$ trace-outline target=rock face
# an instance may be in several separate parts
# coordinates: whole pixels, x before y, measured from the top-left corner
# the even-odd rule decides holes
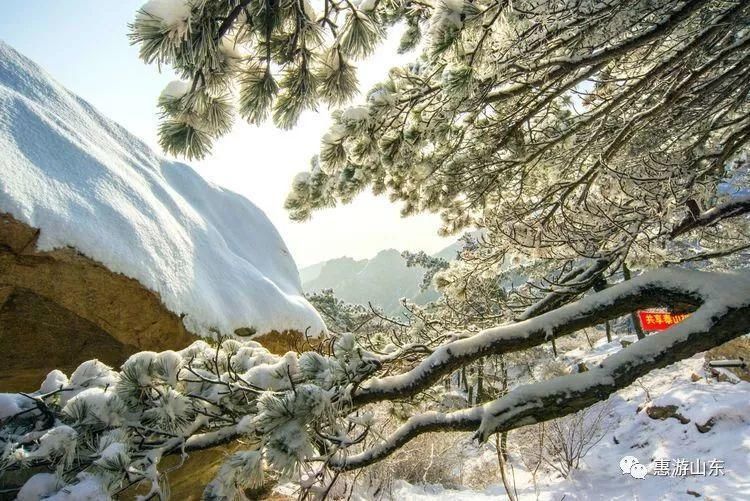
[[[213,333],[251,335],[276,353],[305,347],[306,337],[326,334],[325,324],[303,295],[297,268],[279,233],[262,211],[246,198],[204,180],[189,166],[163,158],[148,146],[53,80],[45,71],[0,41],[0,392],[36,391],[46,374],[55,367],[69,374],[83,361],[95,358],[116,368],[134,351],[180,349],[195,340],[197,334]],[[196,454],[171,476],[175,499],[196,499],[224,456],[224,449]],[[3,486],[21,485],[32,469],[21,469],[14,479],[3,477]],[[10,496],[0,488],[0,501]]]
[[[242,196],[208,182],[189,166],[168,160],[55,81],[43,69],[0,41],[0,390],[36,390],[45,372],[55,367],[69,372],[80,362],[95,357],[116,368],[133,351],[179,349],[194,341],[194,334],[252,335],[276,351],[284,351],[304,341],[303,331],[312,337],[326,333],[325,324],[303,295],[297,268],[277,229],[259,208]]]
[[[41,231],[18,221],[8,214],[0,214],[0,392],[34,391],[49,371],[56,368],[69,374],[83,361],[96,358],[116,368],[132,353],[143,350],[181,349],[197,338],[183,326],[182,318],[166,309],[158,296],[135,280],[114,272],[71,248],[40,252],[35,245]],[[213,477],[229,453],[238,448],[237,443],[218,448],[192,453],[183,466],[169,474],[173,499],[199,500],[205,486]],[[254,338],[276,353],[304,349],[304,337],[296,331],[272,332]],[[20,487],[33,470],[6,479],[7,485]],[[125,498],[145,493],[131,487]],[[263,494],[262,499],[282,499]],[[0,500],[13,499],[0,493]]]
[[[0,213],[0,391],[35,391],[49,370],[60,369],[69,375],[81,362],[95,358],[116,368],[132,353],[145,350],[159,351],[184,348],[198,337],[183,325],[182,318],[168,310],[157,295],[135,280],[114,272],[72,248],[41,252],[35,247],[40,231],[17,220],[8,214]],[[254,338],[275,353],[282,354],[290,350],[303,351],[309,347],[303,335],[293,330],[267,332]]]
[[[43,69],[0,41],[0,211],[41,232],[36,242],[37,250],[55,252],[70,246],[110,270],[132,278],[156,294],[168,310],[181,317],[184,325],[196,334],[207,335],[217,330],[227,335],[239,329],[260,334],[291,329],[314,336],[326,333],[323,321],[303,295],[297,267],[280,234],[262,210],[245,197],[206,181],[190,166],[164,158],[147,145],[55,81]],[[152,331],[165,338],[169,333],[164,324],[145,327],[161,319],[145,317],[135,336],[148,337]],[[95,309],[126,292],[117,289],[105,293],[103,300],[90,303]],[[56,256],[68,264],[77,262],[71,256]],[[22,237],[12,237],[15,247],[24,245]]]
[[[196,337],[186,330],[180,317],[165,308],[157,295],[134,280],[112,271],[70,248],[41,252],[35,246],[40,231],[16,220],[8,214],[0,214],[0,347],[0,391],[35,390],[48,371],[58,367],[68,373],[83,361],[94,358],[116,367],[131,353],[141,350],[161,350],[184,347]]]

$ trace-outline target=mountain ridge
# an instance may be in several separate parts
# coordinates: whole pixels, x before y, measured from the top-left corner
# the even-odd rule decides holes
[[[366,305],[370,303],[381,308],[387,313],[397,313],[401,307],[400,298],[406,298],[418,304],[425,304],[439,298],[439,294],[432,286],[426,290],[421,289],[425,269],[419,266],[409,267],[399,251],[392,248],[380,250],[373,258],[359,260],[346,256],[332,259],[300,269],[303,289],[308,293],[314,293],[326,289],[333,289],[335,295],[346,302]],[[449,261],[455,258],[463,244],[460,240],[431,255]]]

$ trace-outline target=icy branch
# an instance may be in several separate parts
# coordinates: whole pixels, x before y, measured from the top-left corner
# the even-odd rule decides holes
[[[673,229],[670,234],[670,238],[675,238],[692,230],[699,227],[709,226],[721,220],[746,214],[750,212],[750,196],[744,196],[735,198],[725,203],[700,213],[696,215],[690,214],[678,224]]]
[[[637,309],[680,303],[685,303],[697,306],[712,300],[723,302],[733,298],[726,298],[721,286],[717,287],[712,285],[736,281],[746,283],[747,277],[739,279],[731,275],[712,274],[682,270],[670,270],[662,269],[619,284],[569,305],[531,319],[516,323],[487,329],[474,336],[448,343],[438,348],[413,369],[403,374],[369,380],[353,394],[355,405],[407,396],[427,388],[444,376],[466,364],[487,356],[524,350],[541,344],[552,335],[556,337],[573,333],[583,328],[593,326],[629,313]]]
[[[652,306],[660,303],[658,294],[690,301],[697,300],[702,304],[689,318],[664,332],[641,340],[606,359],[603,363],[587,372],[559,377],[548,381],[519,387],[503,397],[482,406],[445,414],[427,413],[415,416],[384,441],[370,449],[354,456],[336,458],[331,463],[332,467],[342,470],[351,470],[377,462],[420,434],[432,431],[459,431],[476,430],[475,437],[484,442],[492,434],[564,416],[606,399],[612,393],[629,385],[640,376],[731,340],[748,332],[750,315],[750,275],[711,274],[681,271],[677,273],[661,270],[621,284],[552,313],[516,325],[488,330],[478,336],[473,347],[464,346],[461,355],[464,360],[489,346],[515,346],[511,344],[497,344],[499,340],[520,340],[534,336],[538,322],[546,323],[561,332],[569,332],[572,326],[582,326],[582,319],[602,314],[611,319],[624,308]],[[430,359],[412,371],[411,386],[403,384],[409,377],[384,378],[374,385],[380,393],[370,390],[369,399],[390,388],[392,392],[414,387],[414,381],[430,373]],[[442,367],[440,360],[433,360],[434,367]]]

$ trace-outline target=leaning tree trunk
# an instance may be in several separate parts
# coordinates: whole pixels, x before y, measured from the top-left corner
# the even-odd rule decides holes
[[[507,466],[508,458],[507,445],[508,431],[495,434],[497,456],[502,482],[505,490],[508,497],[509,501],[517,501],[514,493],[514,489],[507,474]]]
[[[523,350],[544,343],[550,334],[565,335],[628,314],[637,309],[669,304],[689,304],[698,308],[687,319],[656,336],[645,337],[614,354],[587,372],[568,375],[532,385],[522,386],[490,403],[449,413],[427,412],[412,417],[389,437],[362,453],[331,458],[329,464],[334,469],[351,470],[377,462],[422,433],[436,431],[475,431],[475,438],[484,442],[493,434],[565,416],[604,400],[616,391],[626,387],[645,374],[729,341],[750,331],[750,274],[726,274],[660,269],[618,284],[566,306],[523,322],[487,329],[473,336],[448,343],[438,348],[413,369],[403,374],[368,380],[352,395],[353,406],[412,395],[428,388],[447,373],[486,356]]]
[[[508,458],[507,445],[508,432],[506,431],[495,435],[496,443],[496,449],[498,460],[498,464],[503,485],[510,501],[516,501],[514,491],[508,478],[507,471]],[[507,368],[502,354],[500,357],[501,379],[501,387],[500,392],[502,396],[507,393],[508,380],[507,379]]]

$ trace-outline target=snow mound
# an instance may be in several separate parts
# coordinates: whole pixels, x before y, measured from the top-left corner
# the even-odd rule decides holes
[[[750,383],[742,382],[735,384],[704,378],[692,381],[691,374],[703,374],[703,354],[654,371],[640,379],[644,387],[632,386],[610,397],[614,421],[619,424],[584,458],[582,468],[567,479],[549,485],[539,499],[552,501],[563,498],[567,500],[656,499],[670,500],[693,499],[700,496],[705,499],[750,499],[750,478],[747,474],[750,463]],[[619,471],[619,459],[631,454],[648,468],[645,479],[634,478]],[[653,406],[675,405],[679,414],[691,421],[684,423],[672,417],[663,420],[650,418],[644,409]],[[707,432],[697,429],[713,417],[717,423]],[[679,462],[693,464],[687,472],[679,470]],[[711,470],[711,464],[721,464],[721,469]],[[668,469],[660,472],[659,461]],[[643,391],[648,389],[652,402]]]
[[[204,181],[190,166],[165,159],[119,125],[102,116],[92,106],[54,81],[45,71],[0,40],[0,210],[42,231],[38,244],[41,251],[69,246],[157,292],[168,309],[184,316],[187,328],[206,335],[212,327],[226,333],[241,327],[255,328],[257,334],[292,329],[314,336],[326,331],[320,316],[302,295],[298,269],[280,235],[264,213],[244,197]]]

